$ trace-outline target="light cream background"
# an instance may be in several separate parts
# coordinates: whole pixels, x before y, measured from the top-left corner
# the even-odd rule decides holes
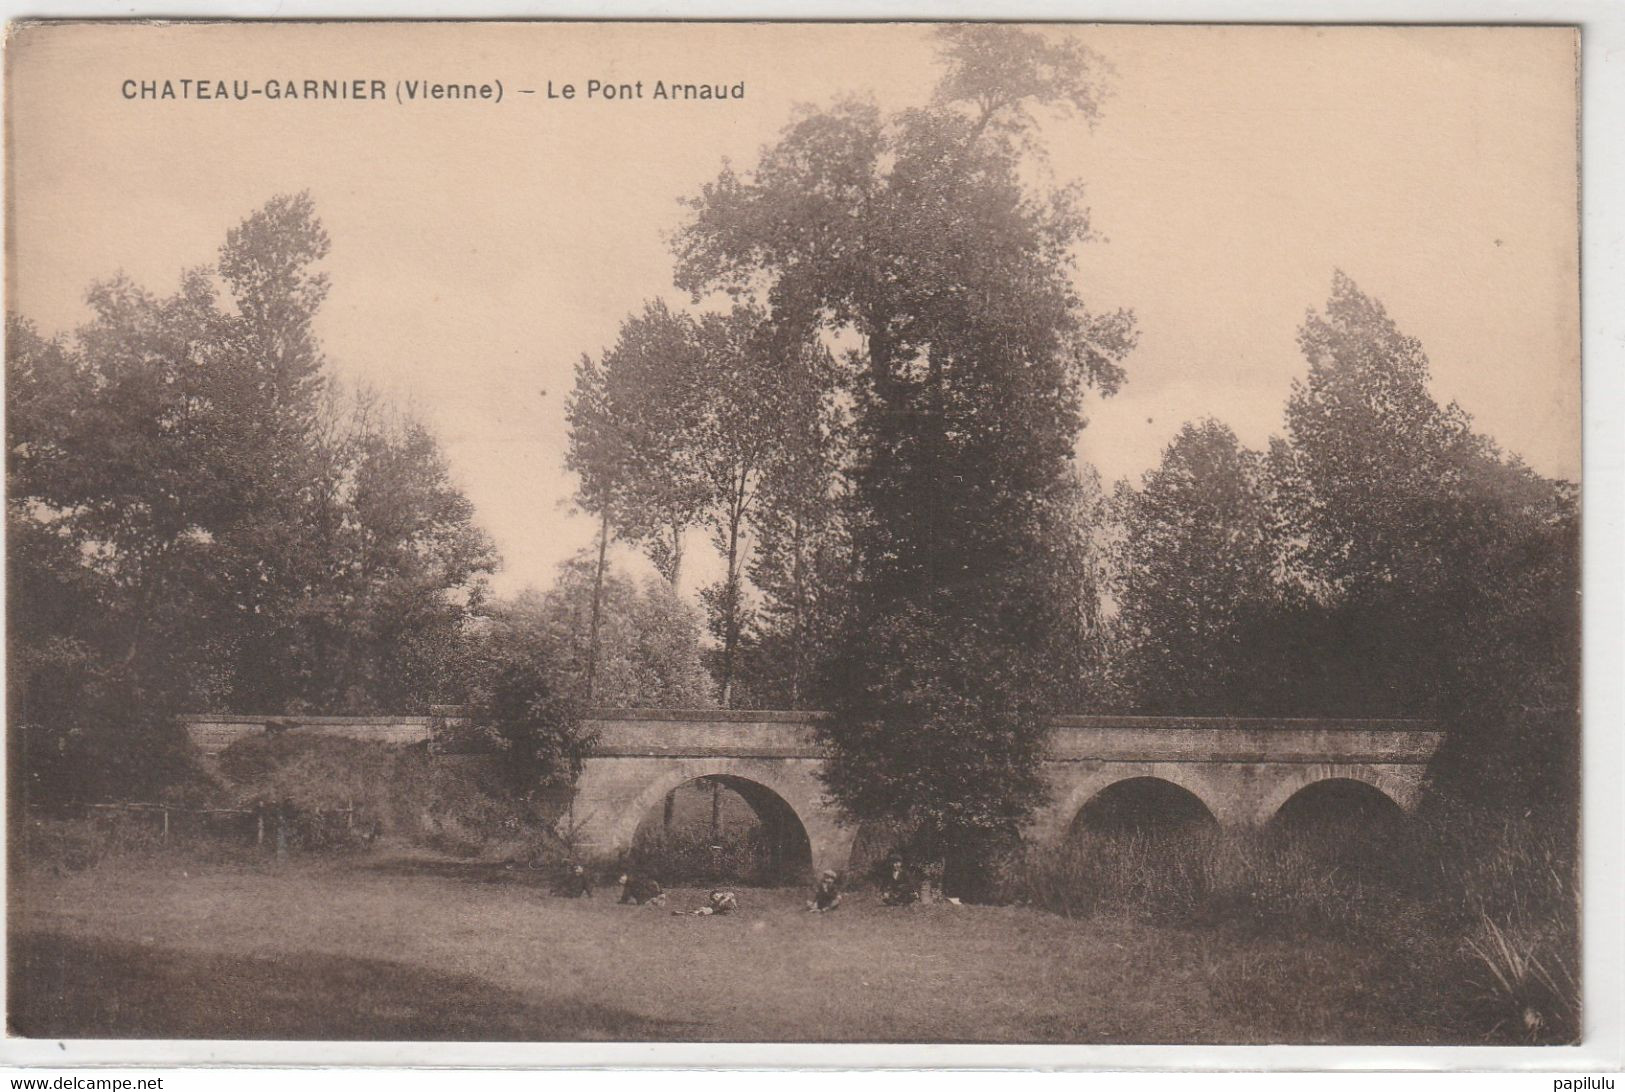
[[[228,228],[274,193],[309,188],[332,237],[332,293],[319,327],[338,373],[390,391],[430,421],[507,562],[500,588],[547,584],[556,563],[591,540],[593,522],[570,514],[563,409],[576,357],[609,345],[621,316],[656,294],[676,300],[664,238],[682,222],[679,200],[713,177],[725,156],[747,167],[802,103],[867,92],[888,108],[923,101],[937,75],[927,30],[909,25],[40,25],[15,31],[8,47],[9,304],[51,333],[84,320],[83,289],[120,268],[154,291],[171,291],[181,267],[207,262]],[[1334,266],[1345,269],[1430,351],[1438,397],[1458,400],[1486,431],[1546,475],[1579,478],[1579,398],[1575,34],[1565,28],[1069,27],[1116,67],[1115,91],[1096,126],[1051,122],[1044,134],[1057,180],[1084,179],[1102,241],[1079,253],[1079,285],[1092,308],[1133,307],[1143,334],[1121,395],[1093,402],[1081,450],[1109,479],[1140,474],[1185,420],[1212,413],[1257,447],[1280,427],[1280,407],[1305,367],[1293,340],[1305,309],[1324,302]],[[503,80],[502,102],[127,102],[119,92],[123,79],[275,77],[468,81]],[[545,86],[591,79],[747,82],[744,103],[547,101]]]

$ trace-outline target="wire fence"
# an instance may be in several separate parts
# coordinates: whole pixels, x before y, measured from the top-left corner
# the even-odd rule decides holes
[[[371,845],[381,833],[381,827],[365,810],[352,805],[342,808],[296,809],[290,806],[264,805],[248,808],[201,808],[142,802],[85,804],[82,816],[99,827],[118,828],[155,838],[160,845],[203,839],[221,840],[282,851],[292,848],[321,849]]]

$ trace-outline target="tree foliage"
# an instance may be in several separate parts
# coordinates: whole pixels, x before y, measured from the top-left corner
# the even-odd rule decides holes
[[[491,541],[475,524],[472,504],[451,481],[448,466],[433,436],[422,423],[365,391],[327,401],[317,422],[305,497],[306,523],[301,535],[312,570],[287,608],[289,621],[275,647],[263,650],[257,662],[272,681],[260,688],[271,695],[290,678],[297,681],[296,703],[316,710],[355,712],[422,707],[456,693],[457,646],[470,614],[480,609],[484,578],[497,564]]]
[[[718,671],[723,705],[731,705],[737,655],[754,615],[746,599],[745,581],[755,543],[775,535],[787,515],[785,490],[793,477],[798,487],[828,442],[830,407],[838,382],[834,359],[815,341],[774,324],[755,306],[738,305],[729,312],[706,314],[699,323],[705,368],[704,387],[710,393],[695,455],[708,485],[709,502],[701,520],[710,531],[712,544],[724,561],[724,578],[702,592],[713,634],[718,643]],[[777,553],[786,547],[775,540],[767,547]]]
[[[616,345],[598,362],[583,357],[570,405],[571,446],[568,465],[580,475],[579,500],[590,510],[606,513],[621,537],[638,542],[675,588],[687,529],[703,526],[724,563],[724,576],[700,592],[718,648],[716,663],[724,703],[729,705],[738,654],[753,620],[745,580],[754,546],[752,529],[777,528],[777,515],[763,511],[775,481],[782,483],[772,500],[784,502],[783,481],[811,457],[802,447],[824,442],[831,397],[836,387],[836,367],[829,352],[804,333],[773,324],[759,308],[742,303],[727,311],[694,315],[676,313],[657,301],[623,323]]]
[[[593,702],[606,707],[708,708],[717,705],[716,687],[702,660],[700,617],[694,607],[677,595],[664,580],[651,579],[640,584],[612,568],[605,575],[601,596],[602,615]],[[546,635],[560,651],[560,669],[582,695],[589,651],[591,606],[597,559],[579,555],[561,567],[556,583],[545,593],[525,593],[501,607],[516,626],[522,623]]]
[[[1259,641],[1275,618],[1277,597],[1270,485],[1263,456],[1243,448],[1227,425],[1207,419],[1184,426],[1137,490],[1121,483],[1113,499],[1122,528],[1115,565],[1117,665],[1134,706],[1147,712],[1258,713],[1277,665],[1269,664]]]
[[[533,602],[523,601],[494,609],[473,645],[467,715],[476,730],[486,733],[503,754],[502,768],[512,789],[520,793],[572,784],[593,742],[581,725],[581,704],[571,685],[565,647],[545,625],[539,625]]]
[[[840,396],[846,389],[846,368],[826,373],[833,381],[821,400],[781,422],[787,433],[783,454],[762,478],[759,502],[752,518],[756,544],[746,572],[760,599],[744,638],[742,669],[749,702],[757,707],[803,709],[816,695],[823,667],[833,661],[845,612],[851,559],[850,492],[845,473],[849,429]]]
[[[714,289],[760,297],[780,329],[818,329],[855,338],[852,575],[842,654],[831,670],[832,715],[823,729],[834,751],[826,779],[836,797],[857,817],[902,819],[919,829],[932,854],[972,858],[991,841],[1010,835],[1041,796],[1036,770],[1045,722],[1059,687],[1044,652],[1063,623],[1049,564],[1087,384],[1114,390],[1133,334],[1129,315],[1090,315],[1072,284],[1071,249],[1088,236],[1088,218],[1074,191],[1033,192],[1024,183],[1020,150],[1028,105],[1066,103],[1092,117],[1098,72],[1082,51],[1057,51],[1039,31],[953,28],[941,35],[949,70],[932,105],[885,118],[871,105],[851,101],[795,121],[747,177],[726,168],[694,201],[692,219],[677,240],[679,284],[699,294]]]
[[[1477,431],[1459,405],[1440,405],[1429,392],[1430,364],[1420,342],[1399,330],[1382,305],[1339,272],[1324,310],[1308,314],[1297,338],[1310,366],[1286,403],[1286,430],[1264,457],[1242,449],[1228,429],[1212,420],[1186,426],[1138,489],[1120,486],[1115,502],[1122,525],[1114,570],[1114,663],[1135,708],[1149,712],[1434,717],[1448,730],[1435,771],[1440,786],[1496,805],[1569,808],[1574,802],[1578,699],[1578,517],[1572,485],[1542,478]]]
[[[623,320],[615,345],[596,362],[589,355],[581,357],[567,413],[571,436],[566,465],[580,477],[578,498],[588,511],[604,514],[620,536],[641,546],[674,588],[679,581],[686,533],[699,520],[709,501],[709,484],[695,459],[706,414],[705,363],[696,321],[688,315],[672,312],[662,301],[652,301],[638,314]]]
[[[1419,341],[1400,332],[1381,305],[1339,272],[1324,312],[1308,316],[1298,336],[1310,370],[1287,403],[1287,437],[1272,448],[1292,580],[1312,597],[1328,619],[1315,652],[1372,711],[1427,713],[1445,718],[1452,731],[1440,771],[1463,790],[1505,800],[1572,799],[1578,680],[1578,517],[1573,486],[1542,478],[1476,431],[1459,405],[1439,406],[1428,391],[1429,363]]]
[[[373,402],[343,409],[332,404],[314,320],[328,288],[318,267],[330,245],[308,195],[274,198],[229,232],[214,269],[187,270],[173,296],[155,296],[121,277],[90,287],[90,320],[70,337],[44,338],[23,318],[8,315],[8,588],[14,621],[9,643],[14,718],[31,754],[63,756],[76,795],[155,793],[176,769],[180,744],[170,717],[186,706],[265,711],[398,708],[432,698],[423,685],[429,632],[455,630],[480,578],[496,561],[426,429],[402,416],[387,421]]]

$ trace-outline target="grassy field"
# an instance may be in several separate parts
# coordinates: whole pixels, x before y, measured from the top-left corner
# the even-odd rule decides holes
[[[11,878],[10,1023],[15,1034],[37,1037],[345,1038],[492,1040],[610,1039],[1080,1042],[1085,1043],[1480,1042],[1485,1036],[1461,953],[1437,944],[1382,945],[1309,936],[1161,926],[1108,914],[1074,919],[1022,907],[885,907],[858,891],[833,915],[805,915],[800,891],[742,889],[741,912],[733,918],[691,918],[616,904],[611,890],[589,901],[551,897],[537,874],[414,853],[247,864],[203,863],[177,855],[113,858],[83,872],[20,871]],[[699,906],[701,891],[677,890],[670,907]]]

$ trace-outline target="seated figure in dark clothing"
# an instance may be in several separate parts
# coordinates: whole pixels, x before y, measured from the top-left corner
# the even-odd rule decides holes
[[[623,904],[664,906],[666,897],[659,882],[650,877],[624,874],[619,879],[622,889],[619,902]]]
[[[884,905],[893,906],[910,904],[919,900],[919,884],[905,864],[901,855],[893,855],[889,860],[881,885],[881,900]]]
[[[838,881],[838,874],[833,870],[825,870],[820,873],[811,898],[806,908],[809,912],[828,912],[838,907],[841,900]]]
[[[560,883],[559,893],[565,897],[584,897],[591,898],[593,894],[591,878],[584,866],[578,863],[572,865]]]

